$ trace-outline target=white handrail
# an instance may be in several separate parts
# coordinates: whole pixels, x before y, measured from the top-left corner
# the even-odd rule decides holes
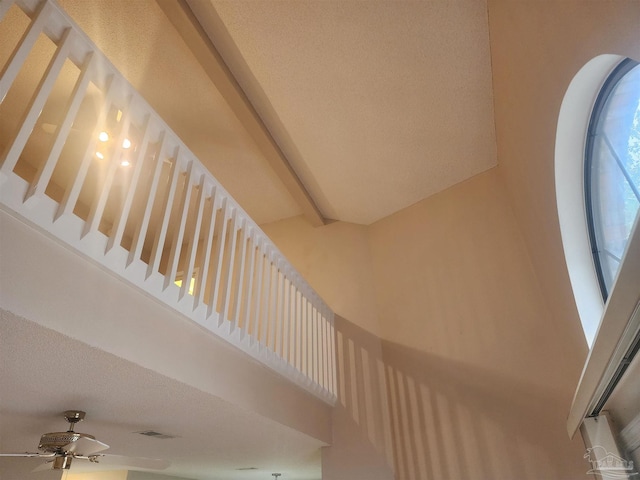
[[[16,104],[28,106],[17,119],[14,133],[0,142],[0,205],[184,315],[218,335],[332,405],[336,401],[333,313],[247,214],[59,6],[52,0],[0,0],[0,21],[7,22],[21,11],[31,20],[0,73],[0,109]],[[54,86],[64,68],[77,69],[77,79],[67,98],[62,98],[62,118],[49,141],[38,124],[41,112],[54,93]],[[22,99],[25,88],[14,88],[39,41],[48,39],[57,47],[33,94]],[[82,113],[85,126],[88,112],[92,113],[93,127],[81,129],[74,123]],[[86,101],[90,91],[99,93],[100,104],[89,108]],[[44,151],[28,147],[31,142],[50,145]],[[109,132],[107,142],[98,139],[101,131]]]

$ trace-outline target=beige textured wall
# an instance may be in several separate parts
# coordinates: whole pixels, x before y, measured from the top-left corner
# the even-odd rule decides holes
[[[379,312],[385,340],[453,361],[481,366],[500,375],[546,388],[563,387],[568,375],[575,375],[580,366],[582,351],[575,338],[558,336],[557,329],[551,318],[537,281],[502,182],[494,169],[393,215],[371,226],[371,244]],[[530,369],[532,360],[540,361],[541,345],[554,368],[542,374]],[[567,363],[555,364],[562,355]]]
[[[582,478],[586,470],[582,457],[584,449],[579,439],[570,442],[563,427],[583,359],[582,338],[557,327],[540,288],[502,182],[495,168],[372,225],[370,237],[379,313],[383,327],[383,356],[387,370],[398,479],[446,478]]]
[[[380,338],[372,334],[343,318],[336,315],[335,322],[336,334],[337,378],[339,387],[338,401],[332,413],[332,429],[333,439],[330,447],[324,448],[322,459],[322,480],[345,480],[349,479],[376,480],[394,480],[393,461],[393,446],[387,390],[387,382]]]
[[[488,0],[489,10],[499,171],[505,180],[523,234],[557,329],[563,329],[562,335],[574,336],[581,331],[564,260],[557,217],[554,174],[554,155],[557,121],[562,100],[571,80],[584,64],[599,54],[617,54],[640,59],[640,37],[637,32],[640,21],[640,2],[633,0],[598,1],[570,0],[540,2],[536,0]]]
[[[269,225],[264,229],[339,314],[338,337],[340,403],[334,417],[334,445],[341,445],[346,437],[356,453],[340,461],[334,449],[327,450],[324,461],[333,460],[331,478],[352,478],[358,462],[365,473],[368,463],[391,462],[397,479],[464,478],[583,478],[585,471],[582,441],[567,439],[564,425],[574,387],[581,370],[584,352],[582,333],[558,327],[546,304],[500,175],[495,168],[365,228],[337,223],[316,231],[297,218]],[[387,404],[389,418],[375,417],[380,424],[372,424],[369,412],[379,412]],[[366,295],[353,293],[356,283],[374,286]],[[366,322],[370,318],[379,318],[376,331]],[[371,332],[385,338],[377,348]],[[370,267],[363,252],[370,250]],[[365,318],[361,311],[372,312]]]
[[[365,329],[376,334],[380,334],[373,283],[369,248],[367,238],[367,227],[343,222],[335,222],[322,227],[314,228],[301,216],[300,216],[260,226],[292,264],[337,314]]]

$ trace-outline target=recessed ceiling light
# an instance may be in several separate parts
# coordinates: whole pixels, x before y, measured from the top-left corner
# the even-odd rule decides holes
[[[104,155],[100,152],[98,150],[95,155],[96,155],[96,157],[100,159],[104,159]]]
[[[101,142],[106,142],[109,140],[109,136],[107,132],[105,131],[103,131],[99,133],[98,137]]]
[[[121,166],[126,167],[127,167],[131,165],[129,161],[125,159],[124,158],[121,162]]]
[[[123,141],[122,146],[122,148],[127,149],[131,147],[131,141],[129,139],[125,138]]]

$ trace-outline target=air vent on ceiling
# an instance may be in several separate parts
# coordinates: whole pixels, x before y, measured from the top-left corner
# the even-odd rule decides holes
[[[165,434],[151,430],[146,431],[134,432],[141,435],[142,435],[159,439],[169,439],[176,438],[176,436]]]
[[[257,467],[244,467],[240,468],[235,469],[238,471],[258,470],[257,469]]]

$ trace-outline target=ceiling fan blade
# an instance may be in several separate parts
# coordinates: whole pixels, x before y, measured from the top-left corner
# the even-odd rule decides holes
[[[43,471],[52,469],[52,460],[50,460],[40,465],[31,471],[32,473],[35,472]]]
[[[117,465],[129,467],[158,470],[164,470],[170,466],[170,462],[165,460],[139,457],[131,457],[119,455],[101,454],[91,455],[89,459],[99,464],[112,465]]]
[[[81,437],[76,441],[68,444],[62,447],[65,452],[72,453],[78,456],[90,456],[98,452],[100,452],[109,448],[109,446],[97,440],[87,437]]]
[[[55,456],[55,454],[49,454],[37,453],[25,452],[23,453],[0,453],[0,457],[30,457],[49,458]]]

